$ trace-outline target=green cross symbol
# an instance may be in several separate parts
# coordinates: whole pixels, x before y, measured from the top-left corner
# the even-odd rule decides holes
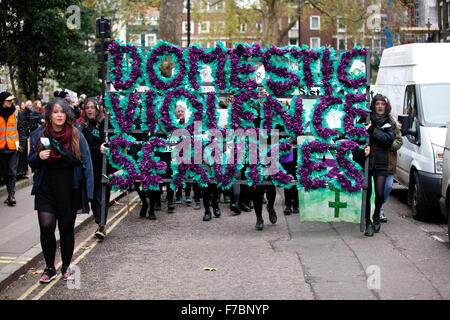
[[[339,216],[339,211],[340,209],[347,208],[347,203],[345,202],[340,202],[340,195],[341,191],[339,189],[332,187],[331,186],[330,190],[335,192],[335,202],[329,202],[329,206],[330,208],[334,208],[335,218],[338,218]]]

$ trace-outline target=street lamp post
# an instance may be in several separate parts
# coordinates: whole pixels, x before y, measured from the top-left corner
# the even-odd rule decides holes
[[[190,0],[187,0],[187,45],[189,48],[190,42],[190,30],[191,32],[190,23]]]
[[[301,8],[301,0],[298,0],[297,5],[298,3],[298,46],[302,45],[301,44]]]
[[[431,42],[430,30],[432,25],[430,22],[430,20],[428,17],[428,23],[427,21],[426,26],[428,30],[427,37],[428,37],[427,41],[430,42]]]

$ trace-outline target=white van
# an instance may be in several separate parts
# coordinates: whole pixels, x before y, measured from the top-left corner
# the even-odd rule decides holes
[[[448,130],[450,126],[450,122],[447,124],[447,134],[445,144],[444,156],[443,171],[442,185],[440,201],[440,207],[442,215],[447,219],[448,225],[448,237],[450,243],[450,130]]]
[[[374,94],[381,93],[390,99],[393,115],[399,118],[402,124],[403,146],[398,152],[397,169],[395,179],[401,184],[408,187],[408,202],[412,207],[412,216],[417,219],[422,219],[430,214],[429,206],[438,207],[440,197],[444,146],[446,135],[446,124],[450,119],[450,43],[418,43],[393,47],[383,51],[376,83],[373,89]]]

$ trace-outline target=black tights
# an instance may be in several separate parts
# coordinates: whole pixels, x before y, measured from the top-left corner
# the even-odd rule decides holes
[[[384,191],[386,179],[386,176],[369,176],[373,178],[375,190],[375,210],[373,215],[374,219],[378,220],[379,218],[381,206],[383,205],[384,199]],[[372,185],[370,179],[369,181],[367,194],[366,209],[366,214],[365,218],[366,220],[366,224],[371,221],[371,217],[370,213],[371,205],[370,201],[372,193]]]
[[[76,214],[61,215],[58,219],[55,214],[48,212],[38,211],[38,217],[40,229],[40,237],[43,253],[47,266],[55,269],[56,240],[55,234],[56,222],[58,222],[58,227],[60,235],[60,241],[62,264],[63,267],[68,267],[72,259],[75,241],[74,233],[74,229]]]
[[[262,208],[263,204],[262,203],[264,194],[264,190],[266,192],[267,202],[267,207],[269,208],[273,208],[275,202],[276,194],[276,190],[275,186],[271,185],[259,185],[255,187],[249,187],[249,192],[250,190],[253,196],[253,201],[255,213],[257,218],[261,218],[262,216]]]
[[[218,209],[218,194],[217,185],[215,184],[210,184],[206,187],[202,187],[202,194],[205,211],[209,211],[210,210],[210,206],[214,209]],[[210,200],[211,201],[211,205],[210,204]]]

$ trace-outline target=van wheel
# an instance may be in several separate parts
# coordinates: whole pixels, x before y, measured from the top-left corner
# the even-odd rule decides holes
[[[419,177],[417,172],[414,172],[412,182],[413,182],[411,187],[412,191],[411,197],[412,213],[412,217],[417,220],[424,220],[426,216],[426,210],[425,201],[422,189],[419,181]]]

